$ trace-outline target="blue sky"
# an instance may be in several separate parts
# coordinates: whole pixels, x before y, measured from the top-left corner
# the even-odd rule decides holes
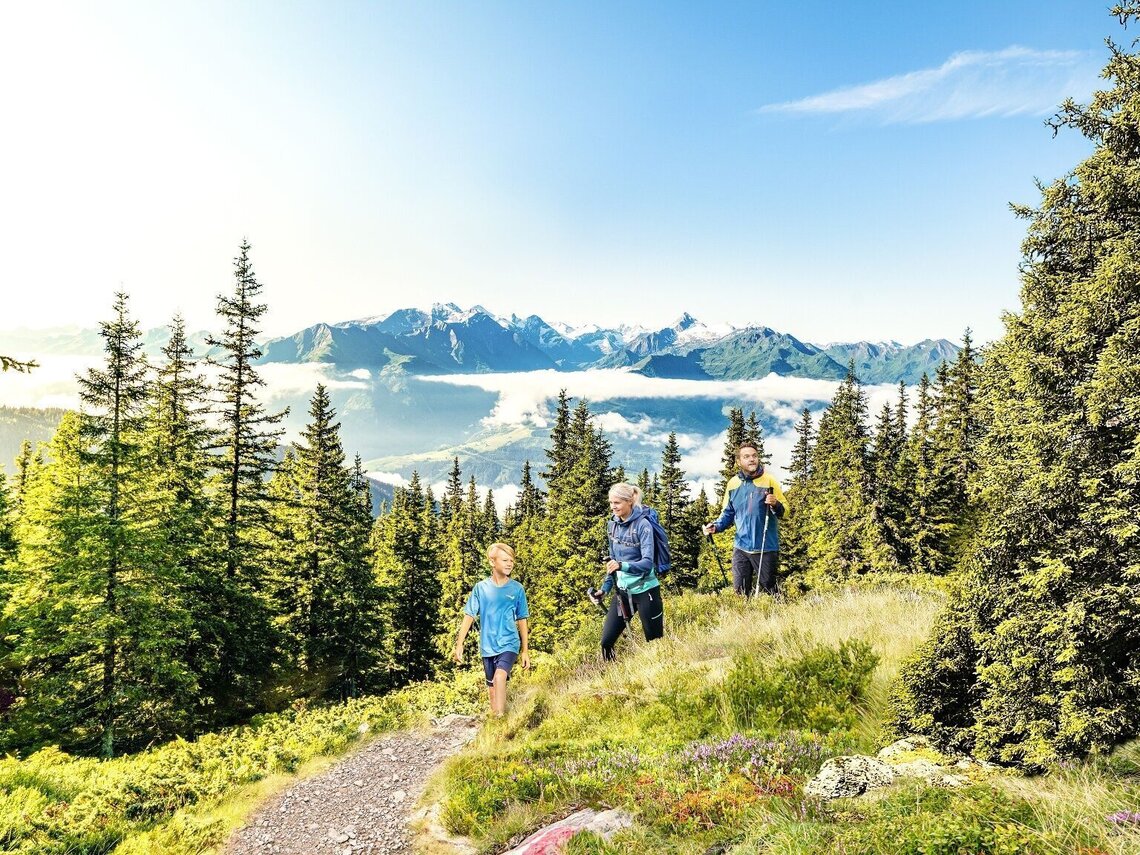
[[[193,328],[213,326],[214,296],[229,287],[231,258],[246,235],[271,310],[264,325],[271,334],[443,300],[571,322],[667,324],[685,310],[708,322],[763,323],[811,341],[957,337],[968,324],[983,341],[1000,335],[1000,312],[1017,306],[1018,245],[1025,227],[1008,211],[1008,202],[1036,202],[1035,180],[1062,176],[1090,150],[1074,132],[1054,139],[1042,121],[1065,95],[1086,100],[1108,55],[1102,39],[1131,40],[1100,3],[1009,2],[692,3],[41,3],[0,5],[0,276],[0,328],[92,322],[106,316],[115,289],[125,289],[145,326],[160,325],[180,310]]]

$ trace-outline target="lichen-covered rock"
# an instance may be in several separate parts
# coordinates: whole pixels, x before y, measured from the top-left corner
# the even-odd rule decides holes
[[[859,796],[868,791],[890,785],[895,780],[896,774],[891,765],[876,758],[860,755],[853,755],[833,758],[825,762],[818,773],[805,787],[805,794],[824,799]]]
[[[912,735],[898,740],[880,750],[877,755],[880,760],[887,760],[902,755],[920,753],[930,756],[932,760],[934,755],[939,755],[928,738],[920,735]]]
[[[891,765],[898,776],[919,779],[932,786],[953,787],[962,786],[968,783],[968,779],[963,776],[948,773],[944,768],[928,760],[922,759],[918,759]]]

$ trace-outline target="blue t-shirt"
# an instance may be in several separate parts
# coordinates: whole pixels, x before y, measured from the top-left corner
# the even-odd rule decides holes
[[[464,613],[479,620],[480,638],[480,650],[482,657],[493,656],[506,651],[521,652],[521,641],[516,621],[530,617],[524,590],[520,583],[512,579],[500,587],[490,578],[485,578],[475,585],[467,601]]]

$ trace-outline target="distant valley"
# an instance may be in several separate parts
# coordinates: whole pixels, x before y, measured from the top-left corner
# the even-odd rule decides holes
[[[541,469],[551,403],[562,387],[573,397],[586,397],[614,445],[615,459],[630,471],[658,467],[662,444],[670,431],[678,432],[686,469],[695,480],[708,479],[717,469],[727,409],[734,405],[757,410],[777,468],[784,466],[791,428],[801,408],[823,409],[850,361],[877,401],[895,397],[899,381],[911,385],[957,355],[958,346],[942,338],[913,344],[860,342],[817,345],[760,325],[707,325],[686,313],[666,328],[573,326],[540,318],[496,315],[483,308],[438,304],[428,310],[402,309],[380,317],[313,325],[291,335],[265,340],[261,367],[270,406],[290,406],[289,429],[296,433],[304,423],[309,398],[318,381],[327,385],[338,412],[347,453],[359,453],[374,476],[396,484],[416,470],[430,483],[442,481],[455,455],[480,485],[502,488],[516,483],[524,459]],[[6,377],[0,389],[0,404],[34,406],[36,384],[54,384],[42,399],[58,407],[76,367],[51,373],[53,364],[81,366],[97,360],[103,346],[96,329],[0,333],[0,348],[39,359],[44,368],[23,378]],[[145,351],[156,359],[167,335],[160,327],[144,333]],[[9,465],[15,451],[6,432],[0,442],[0,460]],[[205,355],[206,333],[195,333],[191,343]]]

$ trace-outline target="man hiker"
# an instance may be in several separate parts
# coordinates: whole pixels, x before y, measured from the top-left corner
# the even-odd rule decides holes
[[[503,716],[506,706],[506,689],[512,667],[517,660],[525,670],[529,665],[528,640],[528,607],[523,585],[509,577],[515,564],[515,552],[508,544],[497,542],[488,547],[487,556],[491,566],[491,576],[476,583],[465,605],[463,619],[453,653],[456,663],[462,663],[464,639],[476,618],[480,624],[480,645],[491,712],[495,716]]]
[[[731,525],[736,525],[732,561],[733,585],[735,593],[750,597],[755,587],[775,595],[779,544],[778,521],[786,512],[787,503],[779,483],[768,473],[760,462],[758,448],[750,442],[744,442],[737,449],[736,460],[740,470],[727,481],[721,514],[718,519],[704,526],[704,533],[709,534],[723,531]]]

